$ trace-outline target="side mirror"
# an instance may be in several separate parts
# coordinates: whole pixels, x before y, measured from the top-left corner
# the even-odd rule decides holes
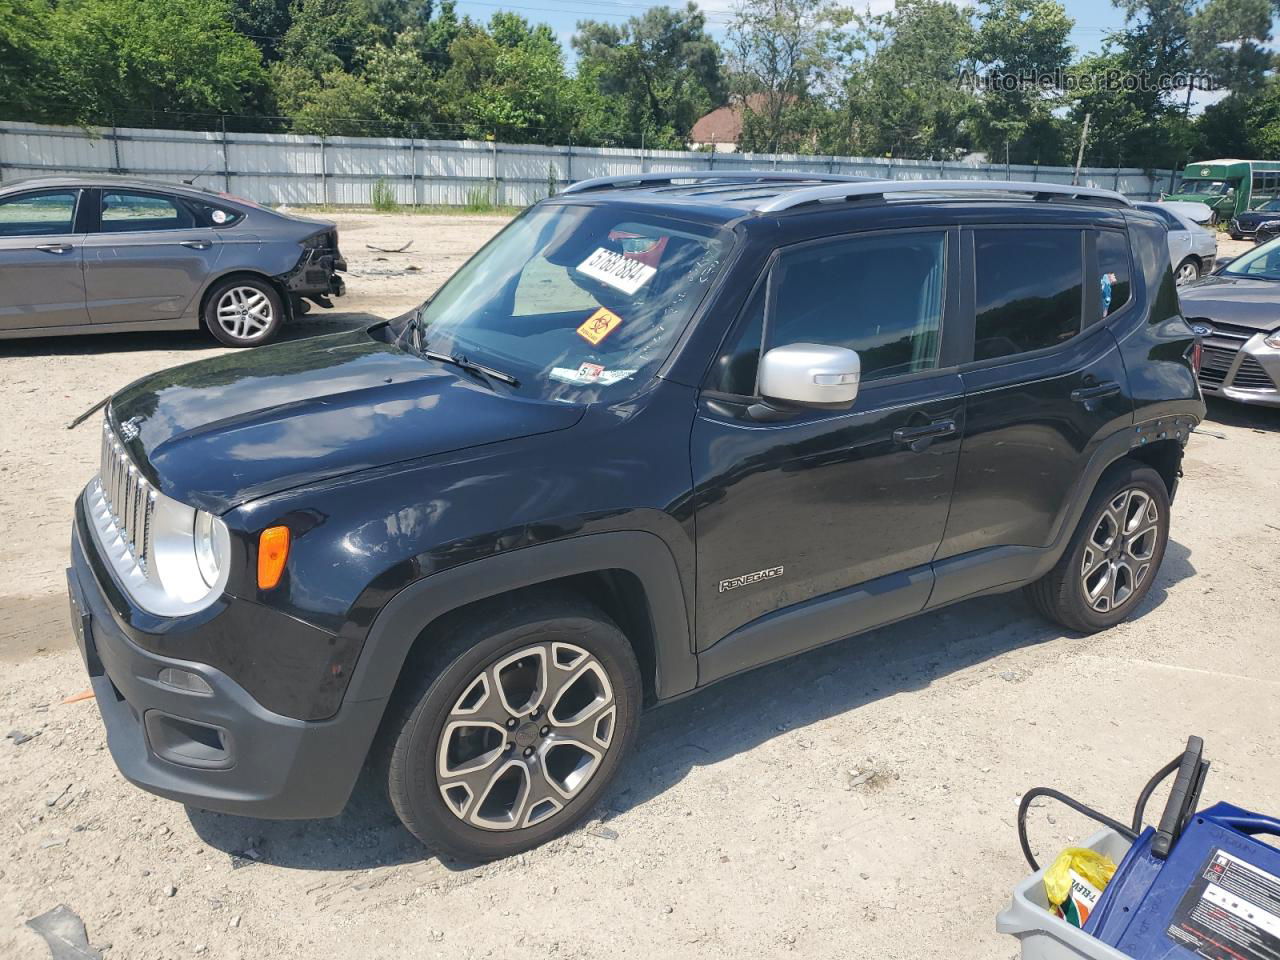
[[[808,343],[796,343],[770,349],[762,357],[759,370],[759,388],[763,398],[808,407],[847,409],[854,403],[859,389],[861,365],[858,353],[847,348]]]

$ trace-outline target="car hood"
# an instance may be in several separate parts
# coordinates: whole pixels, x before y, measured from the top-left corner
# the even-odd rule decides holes
[[[129,385],[112,399],[107,414],[142,472],[168,496],[218,514],[247,501],[296,486],[385,465],[568,428],[580,419],[585,407],[513,396],[504,386],[497,392],[457,368],[420,358],[374,336],[377,327],[232,353],[159,372]]]
[[[1270,331],[1280,326],[1280,281],[1273,281],[1216,275],[1179,288],[1179,295],[1183,314],[1189,318],[1204,318],[1251,328],[1261,331]]]
[[[1274,220],[1280,220],[1280,211],[1261,211],[1255,210],[1240,213],[1236,218],[1239,223],[1252,225],[1263,222]]]

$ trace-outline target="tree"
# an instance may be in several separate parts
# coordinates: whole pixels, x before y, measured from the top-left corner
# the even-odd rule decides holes
[[[749,150],[813,150],[818,135],[816,120],[821,114],[830,74],[836,65],[836,33],[848,15],[823,0],[742,0],[730,23],[728,44],[735,93],[745,102],[741,148]]]
[[[50,18],[50,9],[45,0],[0,0],[0,107],[15,117],[38,119],[46,107],[51,77],[46,69],[48,50],[47,38]]]
[[[1028,81],[1011,90],[1003,86],[986,90],[975,113],[975,144],[995,162],[1007,157],[1012,163],[1058,163],[1067,161],[1066,131],[1055,113],[1065,102],[1062,90],[1036,84],[1034,78],[1063,76],[1073,52],[1068,38],[1074,23],[1058,0],[984,0],[973,44],[972,58],[981,69]]]
[[[642,131],[649,146],[682,149],[697,118],[724,102],[727,92],[719,45],[707,34],[705,17],[691,1],[683,8],[655,7],[619,26],[593,21],[579,21],[572,43],[579,54],[578,72],[592,77],[600,94],[615,99],[625,117],[622,126],[637,134]]]
[[[824,149],[861,154],[921,158],[950,158],[970,147],[966,125],[975,107],[973,92],[960,86],[957,80],[974,44],[974,31],[967,12],[947,0],[899,0],[894,9],[878,16],[858,15],[847,49],[856,57],[849,67],[836,134],[828,136]]]
[[[306,66],[317,77],[335,71],[351,72],[358,63],[357,53],[363,48],[386,39],[381,27],[374,23],[365,0],[295,0],[291,9],[292,22],[282,41],[280,49],[282,59],[295,66]]]
[[[272,85],[281,108],[292,119],[291,132],[325,136],[376,136],[383,131],[373,123],[378,119],[378,95],[362,78],[338,69],[331,70],[316,77],[311,68],[282,61],[272,66]]]
[[[279,59],[281,43],[292,22],[291,11],[291,0],[233,0],[233,20],[236,31],[250,39],[259,47],[264,61],[271,62]]]
[[[483,139],[491,137],[508,141],[552,143],[563,142],[573,121],[566,110],[570,102],[564,95],[569,84],[560,47],[551,30],[543,24],[533,28],[518,15],[500,12],[491,22],[490,31],[468,24],[449,48],[450,66],[441,80],[440,92],[465,137]]]
[[[265,81],[256,46],[233,30],[230,1],[224,0],[73,0],[56,5],[50,17],[45,69],[56,81],[57,104],[49,106],[47,120],[82,123],[142,122],[139,112],[213,114],[237,111]]]

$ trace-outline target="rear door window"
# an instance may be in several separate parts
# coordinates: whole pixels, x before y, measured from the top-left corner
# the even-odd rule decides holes
[[[155,194],[103,191],[101,198],[101,231],[105,233],[134,232],[183,229],[192,229],[195,225],[195,220],[190,210],[180,201]]]
[[[1083,259],[1082,230],[1052,229],[979,229],[974,231],[976,282],[975,360],[988,360],[1040,350],[1066,342],[1079,333],[1082,327],[1083,297]]]
[[[72,233],[78,193],[76,189],[26,194],[11,198],[0,199],[0,236],[8,237],[61,235]]]

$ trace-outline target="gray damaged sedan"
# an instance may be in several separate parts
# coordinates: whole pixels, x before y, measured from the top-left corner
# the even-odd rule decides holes
[[[114,178],[51,177],[0,184],[0,338],[134,331],[205,328],[228,346],[249,347],[272,341],[287,318],[307,312],[313,303],[327,308],[346,289],[338,272],[346,270],[334,224],[287,215],[238,198],[191,186]]]
[[[1280,407],[1280,239],[1256,247],[1237,258],[1223,263],[1213,275],[1178,289],[1182,312],[1198,338],[1201,348],[1200,383],[1205,394],[1218,395],[1243,403]]]

